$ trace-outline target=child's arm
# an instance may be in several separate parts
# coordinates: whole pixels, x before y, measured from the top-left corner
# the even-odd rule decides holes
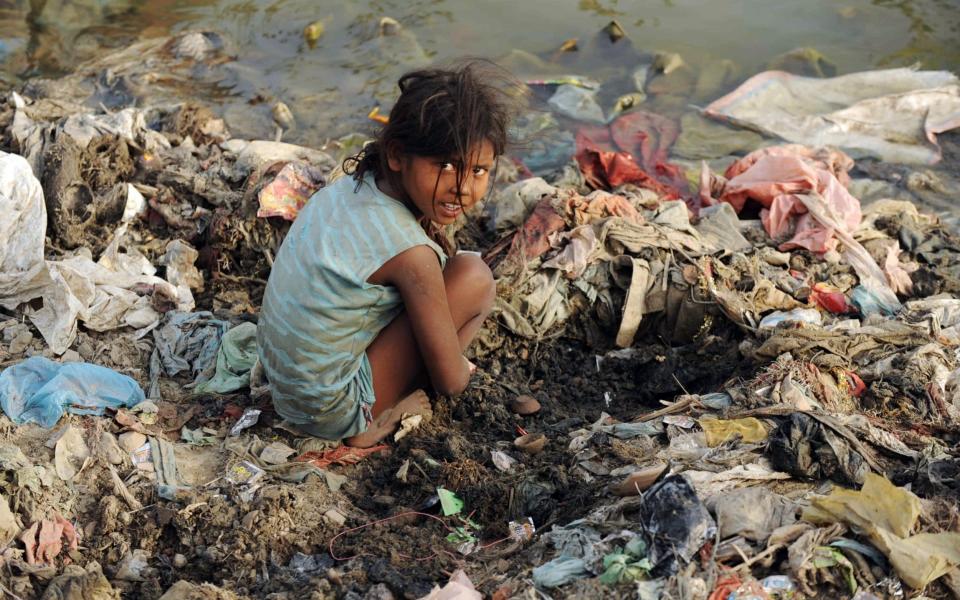
[[[407,250],[388,261],[372,276],[370,281],[395,286],[403,299],[408,317],[427,372],[436,391],[444,395],[455,395],[460,393],[468,386],[470,375],[470,364],[463,355],[457,331],[449,308],[443,273],[435,252],[425,244]]]

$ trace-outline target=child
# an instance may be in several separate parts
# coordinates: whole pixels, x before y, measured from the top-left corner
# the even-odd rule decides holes
[[[399,80],[400,96],[376,139],[343,165],[348,174],[316,193],[301,211],[277,254],[264,297],[258,329],[259,351],[278,414],[305,432],[326,439],[344,439],[350,445],[369,448],[391,433],[404,413],[422,413],[430,409],[424,392],[410,393],[427,378],[439,394],[456,395],[465,389],[474,366],[462,355],[491,310],[496,291],[490,269],[474,254],[447,255],[449,250],[440,230],[486,195],[495,161],[506,150],[515,97],[503,91],[514,82],[490,66],[473,61],[452,69],[427,69],[406,74]]]

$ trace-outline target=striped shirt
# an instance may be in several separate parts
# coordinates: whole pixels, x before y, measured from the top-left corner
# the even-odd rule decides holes
[[[402,299],[396,288],[367,283],[368,278],[390,259],[414,246],[426,245],[434,249],[443,265],[447,259],[442,249],[428,237],[406,205],[380,192],[370,177],[364,179],[358,192],[354,191],[357,184],[351,177],[343,177],[314,194],[299,214],[278,251],[264,295],[258,327],[259,354],[270,384],[274,404],[278,414],[311,434],[333,440],[358,434],[366,429],[368,410],[374,403],[371,369],[365,351],[374,339],[402,310]]]

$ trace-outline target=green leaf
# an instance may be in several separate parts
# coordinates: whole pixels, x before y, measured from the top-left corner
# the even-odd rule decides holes
[[[452,492],[442,487],[438,487],[437,492],[441,505],[444,516],[456,515],[462,511],[465,503]]]

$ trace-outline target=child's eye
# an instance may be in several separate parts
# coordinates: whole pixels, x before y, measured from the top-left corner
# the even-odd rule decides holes
[[[457,170],[455,166],[452,162],[441,162],[439,164],[441,171],[450,172]]]
[[[475,167],[473,171],[474,175],[479,177],[484,175],[487,174],[488,170],[486,168],[482,167]]]

